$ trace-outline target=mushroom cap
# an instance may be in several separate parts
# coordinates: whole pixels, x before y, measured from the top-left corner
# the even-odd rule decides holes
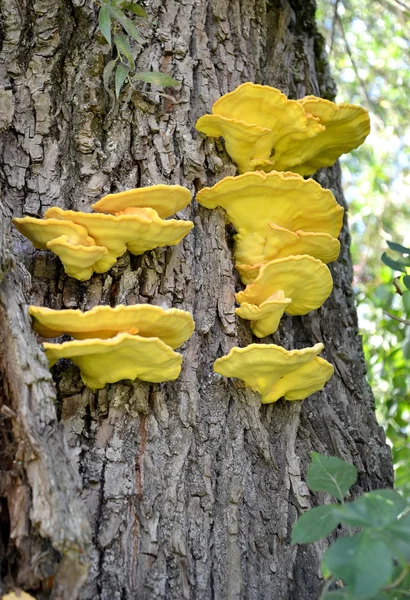
[[[48,219],[46,220],[29,217],[22,218],[14,218],[13,223],[19,232],[30,240],[36,249],[47,250],[47,242],[65,235],[72,245],[77,245],[90,246],[95,245],[95,241],[90,237],[88,231],[80,225],[70,222],[63,222],[57,219]]]
[[[267,174],[262,172],[251,172],[235,177],[226,177],[210,188],[203,188],[196,196],[197,202],[209,209],[220,207],[225,209],[228,219],[240,234],[258,233],[266,237],[270,231],[270,223],[294,232],[300,230],[308,232],[326,233],[337,239],[341,229],[344,210],[336,201],[331,191],[323,188],[312,179],[304,180],[302,176],[294,173],[273,171]]]
[[[323,359],[316,358],[324,347],[321,342],[314,346],[298,350],[287,351],[282,347],[272,344],[252,344],[244,348],[232,348],[229,354],[216,360],[214,364],[214,370],[222,376],[240,378],[254,390],[260,392],[262,404],[275,402],[283,396],[288,400],[302,400],[316,391],[320,390],[333,374],[333,366]]]
[[[294,232],[270,223],[268,233],[264,236],[257,232],[249,234],[238,233],[234,236],[235,242],[235,258],[238,264],[237,268],[240,273],[248,276],[247,280],[241,279],[245,283],[250,283],[256,276],[261,265],[272,260],[292,255],[308,254],[326,263],[336,260],[340,250],[340,244],[338,240],[327,233],[305,232],[301,230]],[[253,275],[253,279],[248,277],[251,273]]]
[[[242,291],[236,294],[236,299],[239,304],[247,303],[243,311],[237,309],[236,313],[243,318],[259,321],[252,329],[260,338],[275,332],[279,322],[270,313],[278,313],[277,301],[279,291],[283,294],[283,298],[290,298],[291,302],[283,309],[290,315],[303,315],[320,307],[331,293],[333,285],[332,278],[328,267],[318,260],[308,255],[300,255],[278,259],[261,266],[257,278]],[[249,305],[254,305],[250,313]],[[277,322],[276,328],[271,327]]]
[[[239,308],[235,309],[235,313],[242,318],[251,321],[251,328],[255,336],[261,338],[273,333],[277,330],[281,318],[283,314],[292,301],[292,298],[286,298],[282,290],[272,295],[269,300],[265,301],[259,306],[251,304],[245,302],[241,304]]]
[[[85,281],[89,279],[95,271],[102,272],[108,271],[115,262],[110,256],[107,249],[103,246],[91,245],[92,246],[76,245],[72,244],[67,236],[63,235],[47,242],[47,248],[59,257],[63,265],[67,275],[81,281]],[[98,268],[103,268],[99,271]]]
[[[50,218],[73,222],[83,226],[93,237],[98,245],[105,246],[114,261],[128,250],[133,254],[137,255],[160,246],[175,245],[179,243],[193,227],[193,222],[172,219],[168,220],[161,219],[155,210],[150,208],[140,209],[133,208],[132,214],[125,214],[118,216],[106,214],[77,212],[68,210],[64,211],[56,206],[47,210],[45,214],[46,219]]]
[[[55,310],[47,308],[34,306],[29,306],[29,314],[33,317],[33,329],[43,337],[52,338],[60,336],[64,333],[81,340],[95,338],[105,339],[114,337],[121,332],[129,332],[135,329],[140,337],[157,337],[169,346],[174,349],[182,345],[192,334],[195,328],[195,324],[189,312],[173,308],[166,310],[158,306],[142,304],[129,306],[119,305],[113,308],[109,306],[97,306],[86,312],[79,310]]]
[[[287,307],[286,312],[291,315],[303,315],[321,306],[331,293],[333,286],[332,277],[328,267],[319,260],[307,255],[291,256],[271,261],[261,266],[257,278],[243,290],[236,294],[236,299],[239,304],[246,302],[259,306],[277,292],[282,291],[284,296],[292,299],[292,303]]]
[[[322,167],[332,166],[341,155],[349,152],[362,144],[370,132],[370,119],[367,111],[362,107],[346,103],[336,104],[328,100],[312,96],[308,96],[298,101],[307,113],[317,118],[325,128],[312,139],[308,140],[301,140],[299,144],[303,150],[304,160],[292,168],[294,171],[303,175],[308,175],[312,174]],[[288,164],[284,155],[275,164],[275,169],[288,169]]]
[[[176,379],[180,374],[182,359],[182,355],[175,352],[166,344],[157,337],[147,338],[126,333],[120,333],[116,336],[108,339],[92,339],[69,341],[61,344],[43,343],[51,367],[61,358],[69,358],[79,367],[83,381],[89,387],[94,390],[102,388],[108,383],[114,383],[124,379],[133,380],[137,378],[146,381],[157,383]]]
[[[145,208],[151,208],[155,210],[162,219],[171,216],[184,208],[190,203],[192,196],[189,190],[179,185],[168,185],[160,184],[152,186],[133,189],[114,194],[108,194],[92,205],[93,210],[100,212],[114,214],[125,210],[130,207]]]
[[[212,114],[201,117],[196,124],[196,130],[213,137],[223,136],[228,154],[237,163],[240,173],[257,169],[272,170],[277,160],[283,155],[288,157],[288,167],[301,162],[296,141],[301,137],[310,139],[324,129],[317,119],[307,114],[298,101],[290,100],[280,91],[271,87],[247,82],[217,100],[212,107]]]

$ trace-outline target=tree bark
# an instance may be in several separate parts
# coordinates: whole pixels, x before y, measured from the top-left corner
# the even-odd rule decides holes
[[[146,0],[148,20],[142,27],[146,43],[136,51],[137,70],[160,70],[182,81],[181,88],[170,90],[175,102],[140,87],[136,90],[125,89],[114,109],[102,83],[102,71],[111,54],[97,27],[98,6],[87,0],[0,0],[2,23],[0,128],[2,132],[0,272],[3,276],[0,299],[1,379],[1,537],[2,593],[17,585],[41,599],[169,600],[316,600],[323,585],[319,561],[329,541],[299,547],[290,545],[291,527],[302,512],[323,500],[323,495],[310,493],[304,481],[312,450],[350,460],[360,472],[354,493],[392,485],[392,465],[383,432],[376,423],[373,398],[367,381],[351,286],[352,273],[346,224],[341,235],[342,250],[339,260],[331,266],[335,290],[322,308],[304,317],[285,317],[277,334],[262,341],[299,349],[323,340],[326,358],[335,366],[335,375],[323,390],[302,402],[283,402],[261,407],[259,396],[237,380],[225,380],[212,371],[213,361],[234,346],[253,343],[249,325],[234,316],[234,292],[241,288],[232,263],[232,232],[226,229],[222,210],[209,211],[193,203],[178,216],[195,221],[195,228],[177,247],[157,249],[140,257],[124,256],[108,274],[94,276],[84,284],[66,276],[56,256],[33,248],[16,233],[10,238],[10,218],[23,215],[40,216],[52,205],[81,211],[105,193],[159,183],[182,184],[194,192],[236,172],[221,143],[201,139],[194,129],[195,119],[207,112],[218,97],[245,81],[274,85],[294,99],[310,93],[332,99],[335,92],[323,51],[323,42],[314,25],[314,0]],[[182,349],[184,360],[180,378],[164,385],[124,381],[94,393],[82,385],[78,370],[66,362],[53,368],[54,387],[41,346],[30,329],[25,302],[56,308],[90,308],[98,304],[149,303],[192,311],[197,331]],[[338,165],[318,172],[316,179],[344,205]]]

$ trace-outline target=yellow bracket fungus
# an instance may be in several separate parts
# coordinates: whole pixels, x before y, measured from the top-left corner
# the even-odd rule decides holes
[[[278,259],[293,255],[307,254],[320,260],[324,263],[328,263],[337,259],[340,249],[340,241],[326,233],[307,232],[301,231],[292,232],[273,224],[268,225],[273,231],[265,238],[257,234],[247,234],[238,233],[235,237],[235,258],[237,262],[235,266],[239,272],[243,283],[247,284],[252,282],[258,274],[260,267],[273,259]]]
[[[110,269],[115,262],[109,255],[108,251],[105,247],[94,245],[90,246],[76,245],[71,244],[67,236],[61,236],[52,240],[47,243],[47,248],[59,257],[63,265],[67,275],[81,281],[86,281],[92,276],[93,272],[104,272]]]
[[[37,249],[47,249],[58,255],[68,276],[84,281],[89,279],[94,271],[102,272],[109,269],[114,263],[110,259],[108,251],[104,246],[98,246],[85,227],[75,223],[52,218],[46,220],[29,217],[13,219],[13,223],[21,234],[28,238]]]
[[[283,397],[287,400],[302,400],[313,393],[322,389],[334,372],[333,366],[325,360],[317,356],[325,348],[321,342],[314,346],[298,350],[288,351],[278,345],[252,344],[244,348],[232,348],[228,355],[217,359],[214,364],[215,372],[226,377],[232,377],[241,379],[255,391],[260,392],[262,404],[272,403]]]
[[[179,243],[193,227],[193,222],[173,219],[167,220],[161,219],[155,210],[150,208],[140,209],[133,209],[132,214],[125,214],[118,216],[107,214],[76,212],[53,207],[47,210],[45,214],[46,219],[50,218],[54,220],[58,219],[79,224],[86,228],[100,246],[106,247],[113,263],[128,250],[133,254],[138,255],[160,246],[175,245]]]
[[[308,116],[302,106],[294,100],[288,100],[286,96],[277,89],[247,82],[217,100],[212,107],[212,114],[201,117],[196,124],[197,130],[211,137],[223,136],[227,152],[237,164],[240,173],[261,169],[271,171],[278,160],[283,156],[288,157],[288,168],[302,161],[298,148],[298,140],[305,138],[309,139],[325,129],[316,118]]]
[[[323,233],[327,233],[333,237],[337,237],[341,230],[344,209],[336,201],[331,191],[323,188],[312,179],[305,180],[302,176],[289,172],[284,173],[275,171],[268,174],[261,172],[246,173],[236,177],[227,177],[210,188],[204,188],[197,194],[196,201],[207,208],[213,209],[219,206],[225,209],[228,219],[238,231],[249,233],[257,231],[264,234],[269,223],[293,231],[299,230]]]
[[[35,248],[44,250],[48,249],[47,243],[62,236],[66,236],[68,241],[73,245],[91,246],[95,245],[95,241],[90,237],[87,229],[78,224],[67,222],[63,222],[57,219],[50,219],[46,220],[28,217],[22,218],[14,218],[13,223],[19,232],[30,240]]]
[[[299,142],[303,149],[304,161],[291,168],[296,172],[306,176],[312,174],[320,168],[332,166],[341,155],[349,152],[362,144],[370,132],[370,122],[368,113],[363,107],[345,103],[337,105],[330,101],[313,96],[308,96],[298,101],[307,113],[318,119],[325,129],[312,139]],[[285,160],[274,165],[279,170],[288,168]]]
[[[157,337],[173,349],[182,345],[193,333],[195,326],[192,316],[189,312],[178,309],[164,309],[160,307],[146,304],[128,306],[118,305],[114,308],[107,306],[97,306],[86,312],[79,310],[55,310],[43,307],[29,306],[29,314],[33,317],[33,329],[43,337],[50,338],[58,337],[64,333],[81,340],[95,338],[106,339],[115,337],[118,333],[136,331],[140,337]]]
[[[260,265],[274,259],[297,254],[309,254],[325,262],[330,262],[338,257],[340,245],[337,239],[342,226],[344,209],[338,205],[331,191],[323,188],[312,179],[304,180],[302,176],[293,173],[272,171],[268,174],[261,172],[253,172],[234,177],[227,177],[210,188],[204,188],[197,195],[197,202],[209,209],[220,207],[225,209],[228,221],[232,223],[237,231],[235,238],[235,258],[244,283],[249,283],[256,275]]]
[[[276,331],[281,317],[284,311],[290,315],[303,315],[320,307],[331,293],[333,285],[332,278],[328,267],[318,260],[308,255],[288,257],[271,261],[260,268],[259,274],[253,283],[248,285],[245,290],[236,294],[236,300],[241,306],[234,311],[241,317],[252,321],[251,326],[253,333],[258,337],[264,337]],[[285,304],[290,298],[291,302]]]
[[[114,194],[108,194],[91,206],[95,211],[112,214],[117,214],[129,208],[151,208],[155,210],[161,218],[169,217],[186,207],[190,203],[192,196],[188,189],[178,185],[168,185],[161,184],[152,186],[133,189]]]
[[[69,358],[79,367],[83,381],[89,387],[94,390],[102,388],[108,383],[113,383],[125,379],[133,380],[137,378],[146,381],[157,383],[176,379],[180,374],[182,355],[173,351],[168,345],[156,337],[147,338],[127,333],[119,333],[114,337],[107,339],[91,339],[70,341],[62,344],[44,343],[45,351],[51,367],[59,358]]]
[[[297,101],[289,99],[277,89],[247,82],[217,100],[212,107],[212,114],[201,117],[196,124],[196,129],[208,136],[224,138],[226,150],[238,167],[240,173],[256,170],[286,170],[291,169],[305,175],[314,173],[320,167],[332,165],[341,154],[348,152],[362,144],[370,130],[368,113],[362,107],[345,104],[337,105],[327,100],[310,96]]]

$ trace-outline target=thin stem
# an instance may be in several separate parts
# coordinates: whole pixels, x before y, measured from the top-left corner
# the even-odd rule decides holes
[[[401,318],[394,315],[385,310],[383,310],[383,314],[384,314],[389,317],[408,326],[410,326],[410,321],[406,319]]]
[[[339,1],[341,0],[335,0],[333,17],[332,20],[331,30],[330,37],[330,43],[328,44],[329,50],[329,55],[331,54],[333,47],[335,35],[336,26],[338,15],[338,11]]]
[[[396,579],[390,584],[383,587],[383,590],[388,590],[393,589],[396,587],[403,581],[410,570],[410,566],[407,566]]]
[[[359,73],[359,71],[355,61],[348,41],[345,32],[342,21],[338,13],[336,13],[336,19],[342,35],[347,53],[350,59],[352,66],[364,95],[368,111],[371,107],[371,101],[368,95],[366,87]]]
[[[334,583],[335,579],[333,578],[329,578],[331,579],[328,579],[324,587],[320,596],[319,600],[323,600],[325,597],[325,595],[329,590],[331,586]]]

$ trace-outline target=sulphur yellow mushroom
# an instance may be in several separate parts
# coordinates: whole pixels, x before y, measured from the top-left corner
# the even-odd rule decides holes
[[[302,176],[293,173],[272,171],[268,174],[261,172],[251,172],[235,177],[227,177],[210,188],[204,188],[197,195],[197,202],[209,209],[221,207],[226,211],[227,218],[238,232],[235,237],[235,257],[241,276],[245,276],[244,282],[249,283],[252,279],[260,265],[273,259],[296,254],[309,254],[325,262],[331,262],[337,258],[340,246],[337,238],[342,226],[344,208],[338,205],[331,191],[323,188],[312,179],[304,180]],[[253,268],[252,273],[246,278],[246,272]]]
[[[237,262],[234,267],[239,271],[243,284],[252,283],[258,274],[261,266],[273,259],[283,258],[292,255],[309,254],[324,263],[332,262],[337,259],[340,249],[340,243],[337,239],[326,233],[306,232],[300,230],[293,232],[271,223],[268,225],[273,232],[264,237],[257,233],[249,234],[238,233],[235,237],[235,258]]]
[[[341,155],[349,152],[362,144],[370,132],[370,122],[368,113],[363,107],[345,103],[337,105],[330,101],[313,96],[308,96],[298,101],[307,113],[318,119],[325,129],[312,139],[308,140],[302,140],[298,143],[303,149],[304,160],[297,165],[292,167],[294,171],[303,175],[309,175],[315,173],[319,168],[332,166]],[[285,160],[275,163],[275,168],[279,170],[288,168]]]
[[[115,261],[109,254],[107,249],[103,246],[92,245],[92,246],[72,245],[66,236],[61,236],[48,242],[47,248],[59,257],[63,265],[67,275],[80,281],[87,281],[92,276],[93,272],[106,272],[112,267]]]
[[[215,372],[226,377],[231,377],[241,379],[250,387],[261,394],[261,400],[263,404],[276,402],[279,398],[283,397],[287,400],[302,400],[313,393],[322,389],[334,372],[333,365],[316,355],[321,353],[324,347],[321,342],[314,346],[298,350],[287,351],[282,347],[271,344],[252,344],[244,348],[232,348],[228,355],[217,359],[214,364]]]
[[[359,106],[345,104],[337,105],[329,101],[312,96],[308,96],[298,101],[290,100],[277,89],[248,82],[218,99],[212,107],[212,115],[202,116],[196,123],[197,130],[211,137],[224,137],[226,150],[238,167],[240,173],[255,170],[295,170],[305,175],[314,173],[320,167],[332,165],[341,154],[348,152],[362,144],[371,129],[367,111]]]
[[[115,262],[109,256],[108,250],[103,246],[97,245],[85,227],[75,223],[52,218],[43,220],[30,217],[12,219],[13,223],[21,234],[29,239],[37,249],[47,249],[58,255],[68,276],[84,281],[89,279],[94,271],[103,272],[109,269]]]
[[[193,227],[193,222],[173,219],[167,220],[161,219],[155,210],[150,208],[140,209],[134,209],[132,214],[125,214],[118,216],[106,214],[77,212],[54,207],[47,210],[45,214],[46,219],[61,220],[78,224],[86,228],[100,246],[106,247],[112,264],[128,250],[133,254],[138,255],[157,247],[178,244]]]
[[[108,383],[114,383],[124,379],[135,380],[136,378],[146,381],[157,383],[176,379],[180,374],[182,355],[173,351],[168,345],[156,337],[147,338],[127,333],[119,333],[114,337],[107,339],[95,339],[76,340],[58,344],[44,342],[44,348],[51,367],[61,358],[69,358],[79,367],[83,381],[89,387],[94,390],[102,388]]]
[[[133,189],[113,194],[107,195],[91,206],[95,211],[112,214],[116,214],[131,208],[151,208],[155,210],[162,219],[173,215],[187,206],[190,202],[192,196],[188,189],[178,185],[169,185],[159,184],[157,185]]]
[[[146,304],[125,306],[119,304],[114,308],[107,306],[96,306],[90,310],[85,312],[78,309],[58,310],[35,306],[29,306],[29,313],[33,319],[33,328],[40,335],[47,338],[57,337],[65,333],[79,340],[96,338],[105,339],[111,338],[122,332],[126,332],[149,338],[157,337],[173,349],[182,345],[193,333],[195,326],[192,316],[189,312],[174,308],[168,309]]]
[[[212,107],[212,115],[204,115],[196,123],[197,130],[211,137],[223,136],[227,152],[237,165],[240,173],[255,170],[263,170],[270,171],[275,168],[275,163],[283,156],[289,157],[288,168],[300,162],[303,157],[299,155],[297,144],[299,139],[310,139],[324,129],[317,119],[307,115],[302,106],[294,100],[290,100],[281,92],[274,88],[247,82],[217,100]]]
[[[50,219],[46,220],[29,217],[22,218],[14,218],[13,223],[19,232],[30,240],[35,248],[44,250],[48,249],[47,242],[65,235],[72,245],[77,245],[90,246],[95,245],[95,241],[90,236],[87,229],[78,224],[70,222],[63,222],[57,219]]]
[[[259,274],[253,283],[248,285],[245,290],[236,294],[236,299],[240,306],[235,311],[238,316],[251,321],[251,327],[254,334],[258,337],[264,337],[275,332],[284,311],[290,315],[303,315],[320,307],[331,293],[333,285],[332,278],[328,267],[318,260],[308,255],[300,255],[278,259],[261,266]]]

